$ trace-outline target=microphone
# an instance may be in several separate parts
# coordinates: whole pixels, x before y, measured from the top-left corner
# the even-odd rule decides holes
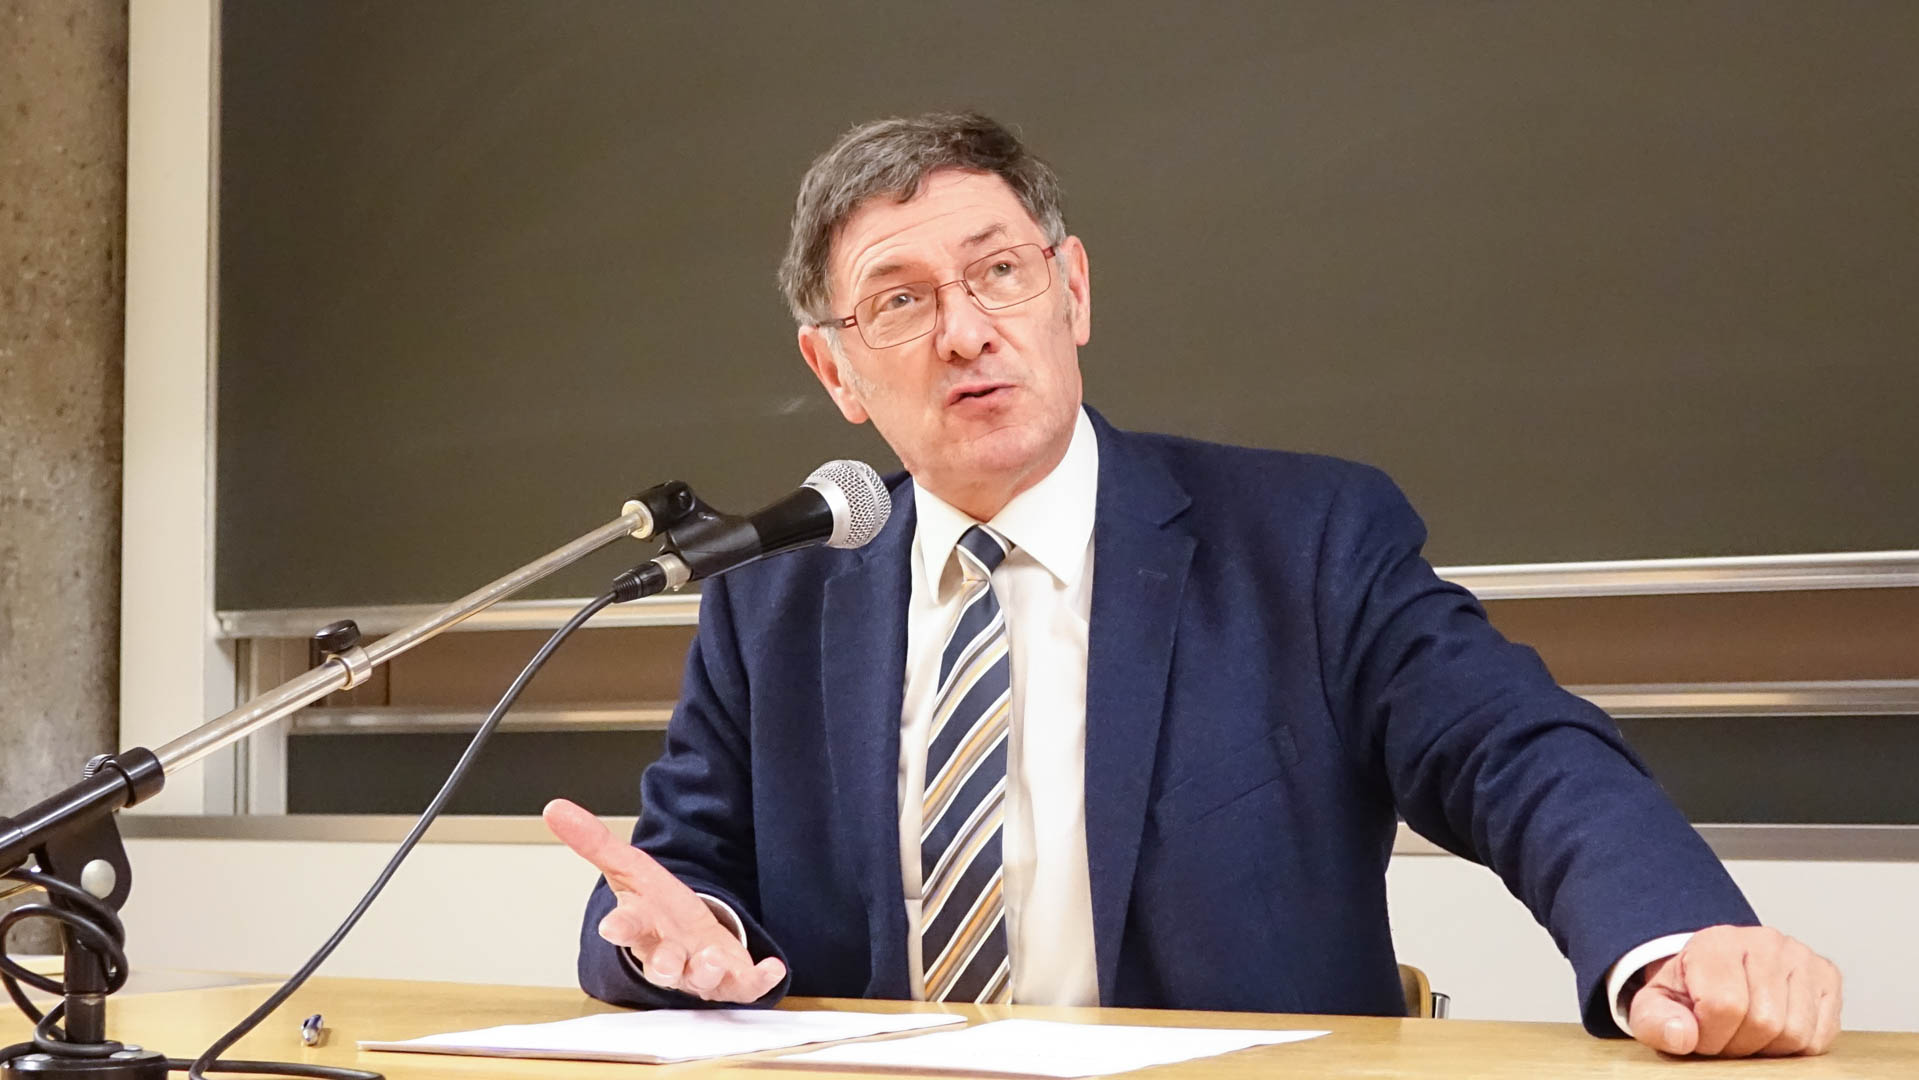
[[[659,556],[619,575],[612,586],[618,602],[625,602],[720,574],[762,558],[823,543],[834,548],[855,549],[871,541],[882,530],[891,512],[891,494],[877,473],[864,462],[841,459],[827,462],[812,472],[797,490],[745,517],[718,513],[681,485],[690,508],[676,514],[675,524],[663,533],[666,550]]]

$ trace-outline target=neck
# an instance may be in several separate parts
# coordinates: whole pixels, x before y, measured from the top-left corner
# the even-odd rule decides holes
[[[1060,445],[1044,459],[1033,463],[1015,476],[922,479],[915,474],[915,481],[949,505],[980,523],[991,521],[1015,498],[1049,475],[1062,462],[1071,439]]]

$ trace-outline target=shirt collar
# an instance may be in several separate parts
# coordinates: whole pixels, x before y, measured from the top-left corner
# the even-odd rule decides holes
[[[988,524],[1012,544],[1016,552],[1024,551],[1065,586],[1075,585],[1086,571],[1086,554],[1093,530],[1098,481],[1098,444],[1091,422],[1083,408],[1078,413],[1072,438],[1060,463],[1040,481],[1014,498]],[[944,574],[961,534],[978,522],[916,483],[914,489],[916,519],[915,554],[928,582],[934,583],[936,591],[944,592]]]

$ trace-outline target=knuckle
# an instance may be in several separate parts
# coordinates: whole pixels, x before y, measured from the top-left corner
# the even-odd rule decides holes
[[[1775,1011],[1768,1007],[1750,1012],[1744,1025],[1754,1037],[1765,1042],[1770,1042],[1781,1035],[1785,1027],[1783,1018]]]
[[[656,970],[669,977],[678,978],[684,971],[686,958],[684,950],[669,942],[659,944],[650,953],[647,960],[648,969]]]
[[[1713,945],[1729,940],[1738,933],[1739,928],[1730,925],[1722,924],[1709,927],[1696,933],[1693,940],[1705,944]]]
[[[1735,1016],[1741,1011],[1740,1006],[1728,992],[1717,990],[1694,991],[1694,1010],[1703,1019],[1718,1021]]]
[[[1731,1041],[1747,1020],[1746,1009],[1742,1003],[1723,998],[1718,998],[1704,1002],[1695,1002],[1695,1011],[1702,1028],[1721,1033],[1722,1041]]]
[[[1798,1054],[1803,1052],[1810,1046],[1814,1034],[1809,1024],[1790,1024],[1772,1042],[1769,1051],[1784,1054]]]
[[[1809,1040],[1802,1037],[1795,1037],[1791,1032],[1781,1034],[1758,1052],[1761,1056],[1778,1057],[1796,1056],[1805,1053]]]
[[[688,966],[689,971],[704,985],[710,986],[714,985],[731,973],[727,958],[714,949],[710,947],[702,950],[693,957]]]

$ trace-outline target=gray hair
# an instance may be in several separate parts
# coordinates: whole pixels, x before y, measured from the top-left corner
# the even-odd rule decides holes
[[[833,244],[844,225],[867,200],[884,195],[903,203],[917,195],[933,171],[950,168],[996,175],[1006,182],[1052,245],[1066,239],[1059,181],[1050,167],[1029,153],[1010,130],[980,113],[934,113],[872,121],[849,130],[808,168],[796,199],[789,244],[778,274],[779,284],[796,321],[814,325],[832,317],[828,267]]]

